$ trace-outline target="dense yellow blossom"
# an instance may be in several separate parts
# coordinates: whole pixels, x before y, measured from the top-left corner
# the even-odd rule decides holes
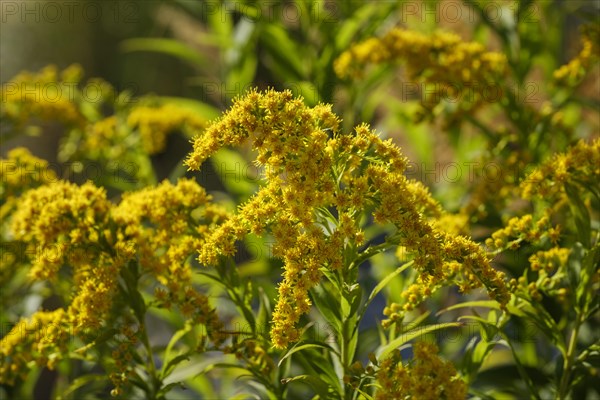
[[[566,265],[570,249],[564,248],[554,247],[546,251],[539,251],[532,255],[529,259],[531,270],[536,271],[543,270],[547,273],[552,273],[562,266]]]
[[[0,159],[0,195],[3,200],[13,197],[17,197],[26,190],[36,187],[42,184],[52,182],[57,180],[56,174],[50,167],[48,162],[31,154],[29,150],[23,147],[19,147],[9,151],[6,159]]]
[[[589,143],[582,140],[563,153],[556,154],[538,167],[526,177],[521,186],[523,197],[528,198],[537,197],[547,199],[554,199],[565,194],[565,188],[569,185],[574,187],[578,186],[594,191],[598,194],[598,182],[600,182],[600,139],[596,139]]]
[[[128,114],[127,123],[131,128],[138,128],[143,148],[149,154],[159,153],[165,148],[167,135],[177,130],[188,130],[194,135],[205,127],[205,121],[194,112],[192,110],[171,104],[166,104],[156,107],[142,106],[136,107]]]
[[[187,260],[203,243],[204,237],[216,225],[226,219],[226,213],[222,208],[210,203],[210,196],[194,181],[183,179],[174,185],[166,181],[159,186],[125,194],[118,206],[109,201],[104,190],[88,182],[81,186],[62,181],[52,182],[26,192],[20,197],[10,223],[10,230],[15,239],[25,242],[30,246],[30,278],[38,280],[54,281],[62,267],[70,267],[62,278],[72,275],[72,293],[66,307],[51,313],[39,312],[10,331],[2,343],[2,359],[0,383],[12,383],[16,377],[28,371],[28,362],[34,360],[41,365],[45,365],[52,349],[53,364],[62,356],[56,352],[64,349],[67,344],[62,338],[68,333],[86,340],[87,335],[111,328],[106,325],[111,311],[120,295],[118,302],[128,304],[132,295],[130,285],[138,285],[121,272],[138,262],[143,272],[148,271],[158,282],[140,281],[140,285],[152,284],[156,289],[156,305],[167,308],[175,304],[187,320],[206,326],[211,341],[218,347],[224,340],[223,326],[207,296],[192,288],[191,271]],[[41,342],[30,335],[44,335],[46,325],[51,323],[53,333]],[[129,281],[127,294],[118,289],[120,280]],[[123,384],[118,373],[112,381]],[[160,285],[169,289],[163,295]]]
[[[342,78],[360,78],[368,64],[379,64],[399,60],[405,63],[409,79],[421,82],[425,85],[423,89],[427,94],[423,99],[422,104],[429,113],[443,100],[461,99],[460,106],[471,109],[485,101],[500,100],[485,98],[485,92],[493,85],[493,89],[498,89],[496,82],[505,74],[507,65],[506,57],[502,53],[488,52],[481,43],[463,41],[459,35],[453,33],[437,31],[430,35],[426,35],[413,31],[397,28],[390,31],[380,38],[372,38],[354,45],[339,56],[334,65],[336,74]]]
[[[6,223],[7,217],[14,209],[20,195],[30,189],[35,188],[43,184],[53,182],[57,180],[56,174],[49,166],[47,161],[34,156],[26,148],[20,147],[9,151],[6,159],[0,159],[0,217],[2,223]]]
[[[23,126],[26,122],[33,118],[49,121],[59,121],[71,126],[83,126],[84,118],[78,110],[77,103],[76,86],[81,77],[81,67],[77,65],[71,65],[59,74],[56,67],[51,65],[44,68],[38,73],[22,72],[9,81],[2,85],[2,115],[12,121],[19,127]]]
[[[202,187],[190,180],[182,179],[175,186],[166,180],[155,188],[148,188],[125,194],[119,205],[112,210],[111,217],[119,227],[117,238],[123,247],[128,241],[134,244],[143,266],[154,273],[162,284],[169,285],[176,291],[181,283],[190,281],[191,272],[185,261],[201,244],[201,234],[206,227],[202,222],[206,220],[207,224],[214,224],[225,217],[224,211],[218,207],[207,204],[210,199]],[[192,220],[190,214],[201,207],[206,207],[201,209],[201,214]],[[165,250],[161,256],[159,249]]]
[[[192,169],[198,169],[203,161],[222,146],[240,145],[249,137],[257,154],[256,162],[265,168],[266,183],[250,200],[240,206],[237,214],[217,229],[200,252],[200,261],[205,264],[217,264],[220,256],[231,256],[235,251],[235,241],[248,233],[262,234],[265,230],[273,234],[276,242],[273,250],[274,256],[283,259],[285,266],[279,289],[279,298],[273,315],[272,340],[277,348],[299,339],[298,321],[310,308],[309,290],[321,281],[323,267],[333,271],[358,267],[343,255],[349,250],[356,255],[364,237],[358,224],[365,211],[372,210],[375,223],[396,225],[397,230],[393,244],[404,246],[414,257],[414,267],[427,279],[439,282],[449,278],[446,267],[448,262],[460,263],[461,276],[454,276],[464,290],[485,285],[491,296],[504,304],[508,299],[502,275],[492,269],[484,252],[474,243],[460,236],[453,236],[435,228],[428,218],[441,216],[441,208],[421,183],[407,179],[403,172],[408,162],[391,140],[383,141],[365,125],[358,126],[353,134],[342,134],[339,130],[339,120],[325,104],[310,109],[288,92],[268,91],[264,93],[254,91],[235,101],[231,109],[197,138],[186,164]],[[332,210],[336,210],[338,217],[333,217]]]
[[[29,368],[28,364],[33,361],[38,365],[53,369],[56,363],[66,352],[68,342],[67,317],[64,309],[58,309],[54,311],[40,311],[34,314],[28,319],[22,319],[0,340],[0,383],[14,385],[15,381],[24,378]]]
[[[426,342],[416,342],[413,347],[413,359],[406,364],[402,363],[399,352],[395,352],[380,363],[376,376],[378,388],[374,398],[378,400],[398,399],[425,400],[435,399],[462,400],[466,398],[467,392],[467,386],[457,373],[451,362],[440,359],[437,354],[438,350],[436,345]]]
[[[600,26],[596,23],[585,25],[581,40],[582,48],[578,54],[568,63],[560,67],[558,70],[554,71],[554,79],[560,83],[573,82],[579,81],[585,74],[594,59],[598,59],[600,55]]]
[[[519,279],[514,278],[509,281],[509,286],[512,292],[518,297],[538,302],[542,300],[542,293],[549,297],[554,297],[560,302],[564,302],[565,298],[569,291],[568,266],[568,258],[571,250],[567,248],[553,247],[547,250],[541,250],[537,252],[529,257],[529,267]]]
[[[90,262],[100,249],[99,244],[103,235],[103,229],[107,220],[110,203],[106,198],[105,190],[96,187],[89,182],[80,187],[74,184],[62,181],[56,181],[44,186],[28,191],[20,198],[18,207],[12,216],[11,229],[15,238],[28,243],[32,248],[30,254],[34,254],[30,276],[35,279],[53,279],[61,266],[65,263],[68,257],[75,255],[77,250],[83,247]]]
[[[208,302],[208,298],[191,287],[192,272],[188,259],[197,249],[203,247],[205,233],[226,219],[227,215],[223,208],[210,203],[211,198],[202,187],[192,180],[180,179],[175,186],[166,180],[156,187],[125,194],[120,204],[112,209],[111,214],[112,219],[119,227],[116,236],[115,249],[125,249],[133,247],[142,267],[152,273],[160,284],[169,290],[162,295],[161,303],[168,307],[172,303],[178,306],[185,316],[208,326],[211,338],[218,343],[222,340],[220,332],[221,324]]]
[[[521,242],[525,241],[536,244],[540,241],[543,235],[550,232],[551,225],[547,216],[536,219],[531,214],[527,214],[521,217],[514,217],[508,220],[505,227],[493,233],[491,237],[486,240],[486,246],[492,250],[497,250],[507,248],[515,250],[519,247]]]

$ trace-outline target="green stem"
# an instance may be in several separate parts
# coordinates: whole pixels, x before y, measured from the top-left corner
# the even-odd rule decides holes
[[[340,345],[341,354],[340,359],[344,374],[348,372],[353,361],[356,350],[357,341],[353,340],[353,336],[358,334],[356,327],[358,323],[356,315],[351,315],[344,319],[341,330]],[[349,385],[345,385],[344,394],[344,399],[351,399],[353,395],[354,391]]]
[[[539,394],[521,362],[519,358],[518,359],[518,354],[516,350],[507,335],[500,331],[501,335],[502,335],[509,346],[513,355],[517,369],[527,386],[529,390],[531,398],[533,399],[540,400]]]
[[[566,398],[569,393],[570,388],[571,372],[575,359],[575,354],[577,339],[580,327],[583,322],[582,320],[583,314],[580,314],[571,333],[567,350],[563,364],[563,373],[559,384],[558,399],[562,400]]]
[[[588,315],[590,304],[592,299],[588,298],[583,301],[582,307],[576,307],[577,315],[573,329],[570,334],[569,341],[566,353],[564,357],[563,372],[559,385],[558,392],[558,399],[564,399],[568,396],[571,386],[570,386],[573,368],[578,359],[576,358],[577,338],[581,327],[584,323]],[[583,274],[584,278],[581,284],[584,288],[584,293],[591,293],[592,289],[593,280],[591,279],[593,266],[598,264],[598,251],[600,247],[596,244],[589,255],[587,261],[590,267],[586,266],[587,273]]]
[[[147,354],[147,365],[146,371],[150,376],[151,381],[150,386],[152,393],[148,393],[150,399],[155,399],[160,389],[161,385],[161,379],[159,378],[153,356],[153,352],[150,344],[147,332],[147,328],[144,321],[139,321],[141,330],[141,340],[146,350]]]

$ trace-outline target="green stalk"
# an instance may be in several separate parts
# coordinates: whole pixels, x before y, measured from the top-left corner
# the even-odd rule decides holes
[[[563,373],[559,384],[558,399],[562,400],[567,398],[570,390],[570,384],[572,369],[575,359],[575,353],[578,333],[581,326],[583,322],[583,314],[579,314],[578,317],[570,336],[566,355],[563,364]]]
[[[150,399],[155,399],[160,389],[161,385],[161,381],[158,376],[156,367],[153,356],[153,352],[148,338],[147,329],[144,321],[140,321],[141,333],[142,331],[141,340],[146,350],[147,354],[147,359],[146,371],[150,375],[151,383],[150,387],[152,391],[149,395]]]

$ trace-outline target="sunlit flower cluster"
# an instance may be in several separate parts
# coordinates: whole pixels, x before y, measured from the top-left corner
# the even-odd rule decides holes
[[[486,239],[486,245],[491,250],[497,250],[507,248],[515,250],[520,246],[521,242],[525,241],[530,243],[537,244],[541,240],[543,235],[550,235],[552,227],[547,216],[543,216],[536,219],[532,214],[527,214],[521,217],[514,217],[508,220],[505,226],[492,234],[490,238]]]
[[[582,48],[578,54],[568,63],[562,66],[554,72],[554,79],[558,82],[563,84],[569,82],[578,82],[585,74],[594,60],[600,58],[600,28],[596,22],[585,26],[582,33],[581,43]]]
[[[268,91],[264,93],[252,92],[237,100],[228,112],[195,140],[194,150],[186,162],[191,169],[198,169],[204,160],[221,147],[228,145],[240,145],[250,137],[260,166],[264,166],[266,182],[254,197],[240,206],[237,214],[217,229],[200,252],[200,261],[205,264],[217,264],[220,256],[232,256],[235,251],[235,241],[250,232],[257,234],[271,233],[276,241],[273,253],[285,262],[284,280],[279,284],[279,298],[273,315],[272,340],[277,348],[299,339],[298,321],[310,308],[309,290],[321,281],[324,269],[332,271],[347,271],[357,267],[343,255],[348,252],[357,255],[365,238],[359,224],[365,212],[371,212],[376,223],[394,225],[398,232],[388,239],[391,245],[403,245],[414,258],[414,266],[422,275],[422,279],[436,284],[454,278],[464,290],[485,285],[491,295],[503,304],[508,299],[502,275],[491,267],[485,254],[476,244],[460,236],[454,236],[437,229],[427,219],[442,215],[440,205],[432,199],[426,187],[405,177],[404,172],[407,161],[391,141],[383,141],[365,125],[358,126],[353,134],[343,134],[338,130],[339,120],[327,106],[307,107],[288,92]],[[447,269],[451,263],[458,263],[459,268]]]
[[[422,104],[426,112],[431,113],[435,106],[445,98],[461,99],[460,106],[472,109],[485,100],[482,94],[489,84],[493,84],[505,74],[507,61],[503,53],[489,52],[480,43],[463,41],[459,35],[453,33],[437,31],[430,35],[426,35],[419,32],[397,28],[390,31],[380,38],[372,38],[354,45],[337,59],[334,67],[337,75],[342,78],[360,78],[368,64],[381,64],[401,59],[405,63],[409,79],[423,82],[427,87],[426,91],[428,95],[424,97]]]
[[[530,199],[534,197],[543,198],[547,200],[554,199],[564,195],[569,186],[573,188],[579,186],[587,190],[595,191],[598,196],[598,184],[600,180],[600,139],[596,139],[589,143],[582,140],[564,153],[556,154],[550,159],[543,163],[527,176],[521,185],[523,197]]]
[[[103,229],[107,222],[108,212],[110,205],[104,190],[88,183],[80,187],[64,181],[56,181],[44,186],[28,191],[20,198],[17,210],[13,213],[11,229],[15,238],[25,242],[34,247],[30,253],[40,255],[33,258],[30,273],[31,278],[45,280],[54,279],[60,267],[67,262],[67,256],[82,256],[88,258],[89,262],[94,262],[94,255],[99,255],[100,243],[104,235]],[[83,249],[81,253],[74,252],[79,248]]]
[[[75,64],[68,67],[59,73],[56,67],[52,65],[44,68],[39,73],[23,72],[14,77],[9,81],[2,85],[2,108],[1,115],[14,123],[17,128],[21,128],[31,120],[52,121],[59,121],[70,127],[84,127],[86,119],[79,109],[78,104],[81,100],[80,93],[77,88],[82,76],[82,71],[79,65]],[[87,82],[94,87],[88,93],[92,93],[95,89],[104,90],[110,87],[104,82],[97,80]]]
[[[58,309],[54,311],[43,311],[35,313],[30,319],[18,322],[0,341],[0,383],[4,384],[13,385],[17,379],[24,379],[30,368],[28,364],[33,362],[40,366],[44,366],[54,370],[56,363],[67,351],[68,332],[65,328],[68,320],[64,309]]]
[[[4,223],[8,215],[14,208],[20,195],[27,190],[34,188],[46,183],[52,182],[57,180],[56,174],[49,166],[47,161],[34,156],[26,148],[20,147],[9,151],[6,159],[0,159],[0,198],[1,202],[0,211],[0,217]]]
[[[451,362],[442,360],[437,354],[438,350],[437,345],[427,342],[416,342],[413,347],[413,359],[406,364],[402,363],[399,350],[394,352],[380,363],[376,375],[378,388],[374,398],[378,400],[397,399],[426,400],[433,399],[461,400],[466,398],[467,392],[467,386],[458,374]]]
[[[210,203],[210,198],[201,187],[193,181],[183,179],[174,185],[166,181],[157,187],[126,194],[117,206],[109,201],[104,190],[88,182],[81,186],[62,181],[53,182],[25,192],[20,199],[12,216],[10,230],[15,238],[32,247],[29,274],[31,279],[54,282],[61,273],[61,280],[72,278],[72,289],[67,306],[54,312],[38,311],[28,319],[24,319],[2,340],[2,350],[6,356],[18,351],[22,358],[2,358],[2,368],[13,375],[2,376],[2,382],[11,382],[11,376],[27,371],[27,359],[45,363],[46,347],[54,351],[67,345],[52,340],[68,332],[85,341],[88,334],[115,327],[106,325],[111,310],[118,302],[127,304],[131,297],[136,298],[136,286],[155,288],[156,306],[169,308],[172,304],[177,306],[183,316],[194,323],[206,326],[209,337],[216,346],[223,342],[222,324],[206,296],[192,287],[191,272],[188,259],[203,243],[203,238],[209,230],[226,218],[224,209]],[[48,323],[53,323],[53,336],[40,336]],[[141,268],[141,277],[135,278],[138,262]],[[127,283],[126,288],[120,287],[120,278]],[[154,282],[145,277],[145,271],[154,278]],[[57,353],[53,363],[62,355]]]
[[[155,154],[163,151],[166,145],[167,135],[177,130],[189,130],[192,136],[203,129],[206,124],[204,120],[191,110],[171,104],[166,104],[156,107],[144,106],[136,107],[130,112],[127,118],[127,123],[131,128],[139,130],[141,140],[144,150],[149,154]]]

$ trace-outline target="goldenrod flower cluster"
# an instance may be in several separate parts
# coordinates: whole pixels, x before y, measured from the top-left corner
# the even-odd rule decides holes
[[[205,159],[225,145],[239,146],[247,139],[251,139],[257,163],[265,168],[266,183],[250,200],[241,205],[236,215],[216,229],[200,252],[200,261],[205,264],[217,264],[221,256],[231,256],[235,250],[235,241],[250,232],[257,234],[271,233],[275,239],[274,255],[285,262],[284,280],[279,284],[279,297],[274,313],[271,333],[273,344],[280,348],[299,339],[298,320],[310,309],[309,290],[321,280],[323,268],[336,271],[358,267],[343,255],[350,251],[356,255],[365,238],[359,223],[365,212],[371,212],[376,223],[396,225],[395,245],[404,246],[414,258],[414,266],[422,275],[423,281],[441,282],[454,276],[464,290],[485,285],[491,296],[504,304],[508,298],[502,275],[491,267],[483,250],[466,238],[449,234],[436,228],[427,218],[441,215],[441,208],[421,183],[408,180],[404,174],[407,161],[396,146],[389,141],[383,141],[365,125],[358,126],[353,134],[344,134],[339,131],[340,120],[323,104],[310,109],[288,91],[278,92],[271,90],[263,93],[254,91],[235,101],[231,109],[197,138],[186,165],[197,170]],[[447,270],[454,262],[459,264],[460,276]]]
[[[206,123],[204,119],[200,118],[196,113],[189,109],[171,104],[166,104],[156,107],[142,106],[136,107],[130,112],[127,118],[127,124],[133,129],[138,128],[143,147],[146,152],[151,155],[161,152],[165,148],[167,135],[177,130],[189,130],[194,135],[205,127]]]
[[[469,103],[469,110],[484,102],[482,91],[505,75],[507,63],[506,58],[502,53],[488,52],[480,43],[463,41],[459,35],[453,33],[437,31],[430,35],[422,34],[414,31],[397,28],[390,31],[380,38],[372,38],[354,45],[337,59],[334,66],[336,74],[342,78],[360,78],[368,64],[380,64],[401,59],[405,63],[409,79],[423,82],[427,87],[428,96],[424,99],[423,106],[429,112],[445,98],[458,98],[468,100],[460,103],[464,108]]]
[[[113,115],[87,125],[80,148],[90,159],[100,159],[104,156],[109,159],[118,159],[124,156],[124,153],[128,151],[127,143],[131,141],[130,137],[130,133],[125,124],[119,124],[119,116]]]
[[[49,166],[47,161],[34,156],[26,148],[20,147],[9,151],[6,159],[0,159],[0,217],[4,223],[9,213],[13,210],[19,196],[26,191],[46,183],[52,182],[57,180],[56,174]]]
[[[71,126],[82,126],[85,122],[83,115],[79,112],[76,102],[75,87],[81,78],[82,72],[80,66],[75,64],[65,69],[59,74],[57,68],[51,65],[44,68],[38,73],[22,72],[9,81],[2,85],[2,110],[1,115],[11,121],[19,128],[23,127],[25,123],[33,117],[46,121],[59,121]]]
[[[9,122],[9,133],[19,133],[27,126],[34,126],[43,121],[59,122],[63,124],[65,134],[61,141],[58,156],[59,161],[72,163],[75,173],[88,162],[97,160],[106,171],[98,170],[98,165],[93,165],[93,171],[106,180],[108,174],[103,172],[113,173],[116,179],[134,179],[137,187],[155,183],[150,156],[163,151],[170,133],[181,132],[190,138],[205,127],[205,121],[189,106],[168,103],[164,104],[152,97],[142,97],[128,105],[131,96],[126,92],[117,94],[112,86],[103,80],[93,78],[81,83],[82,71],[80,66],[72,65],[60,73],[55,66],[49,66],[36,73],[23,72],[2,86],[2,105],[0,115]],[[120,182],[115,182],[115,186],[124,189]]]
[[[227,218],[224,210],[210,203],[210,198],[200,186],[191,180],[182,179],[175,185],[165,181],[157,187],[126,194],[117,206],[106,198],[105,191],[88,182],[81,186],[59,180],[27,191],[20,198],[10,224],[10,230],[15,239],[22,241],[33,247],[30,272],[30,277],[35,280],[55,281],[60,270],[62,279],[72,275],[72,294],[66,308],[52,313],[40,311],[18,325],[1,342],[3,355],[2,367],[6,374],[0,376],[0,382],[10,382],[26,368],[26,361],[35,359],[45,365],[46,352],[35,350],[67,345],[53,339],[68,332],[85,340],[87,334],[115,326],[106,326],[108,316],[118,297],[124,295],[118,288],[120,279],[131,280],[125,276],[120,277],[123,270],[139,263],[141,267],[140,290],[148,286],[156,288],[156,305],[166,307],[175,304],[187,320],[206,326],[211,340],[216,346],[223,342],[222,324],[219,320],[207,297],[192,287],[190,267],[186,260],[203,244],[203,237],[217,224]],[[41,342],[39,329],[44,329],[48,323],[53,323],[54,331],[60,332]],[[11,356],[16,350],[22,355],[23,362]],[[131,300],[126,296],[119,301],[127,303]],[[155,279],[155,283],[148,279],[148,275]],[[130,282],[127,288],[138,283]],[[163,291],[157,284],[167,288]]]
[[[29,320],[22,320],[13,327],[0,341],[0,384],[14,385],[16,380],[23,380],[30,368],[29,364],[33,363],[53,369],[57,362],[68,352],[67,347],[69,336],[69,331],[65,329],[68,318],[64,309],[58,309],[54,311],[43,311],[35,313]]]
[[[554,79],[559,83],[573,83],[577,82],[583,78],[590,67],[594,59],[597,60],[600,55],[600,28],[597,23],[592,23],[594,24],[585,25],[583,30],[581,39],[582,49],[570,62],[560,67],[558,70],[554,71]]]
[[[30,253],[39,255],[32,260],[30,275],[35,280],[53,280],[61,266],[67,263],[67,256],[75,256],[77,263],[93,263],[97,261],[94,257],[100,255],[100,242],[104,236],[103,229],[107,222],[110,205],[104,190],[89,183],[79,186],[63,181],[57,181],[26,192],[19,200],[19,204],[12,217],[11,228],[15,239],[23,241],[34,247]],[[79,253],[75,251],[80,248],[84,250]]]
[[[399,350],[394,352],[380,363],[376,376],[378,388],[374,398],[378,400],[398,399],[425,400],[435,399],[462,400],[466,398],[467,392],[467,386],[457,373],[451,362],[440,359],[437,354],[438,350],[437,345],[426,342],[416,342],[413,347],[413,359],[406,364],[402,363]]]
[[[135,192],[125,194],[119,205],[113,208],[111,216],[118,227],[116,249],[132,245],[142,267],[153,275],[161,285],[167,289],[156,288],[157,300],[167,308],[174,304],[179,307],[183,315],[207,326],[212,339],[216,342],[222,341],[220,322],[208,302],[208,298],[191,287],[192,274],[188,259],[196,250],[204,246],[204,235],[225,219],[227,215],[224,209],[209,202],[211,198],[194,180],[180,179],[176,186],[166,181],[155,188],[148,188]]]
[[[561,302],[565,300],[569,290],[567,264],[569,255],[571,250],[567,248],[555,247],[549,248],[551,249],[538,251],[529,257],[529,268],[522,276],[517,279],[513,278],[508,282],[512,292],[519,297],[528,299],[531,301],[542,301],[542,293],[550,297],[555,297]]]
[[[564,301],[569,293],[568,258],[571,250],[559,246],[561,235],[561,227],[551,222],[562,208],[569,204],[569,196],[575,196],[580,200],[583,207],[589,207],[586,200],[586,190],[598,194],[598,182],[600,182],[600,139],[595,139],[590,143],[580,141],[563,153],[556,154],[540,165],[524,179],[520,187],[522,196],[527,199],[537,199],[545,206],[544,211],[537,217],[531,214],[511,218],[502,229],[495,232],[485,241],[488,248],[495,253],[508,249],[516,251],[525,241],[538,250],[528,258],[529,264],[522,277],[511,279],[509,283],[511,291],[519,297],[540,302],[543,294]],[[548,249],[548,243],[553,245]]]
[[[534,244],[538,244],[541,240],[543,236],[549,236],[553,231],[549,218],[545,215],[537,219],[532,214],[527,214],[521,217],[514,217],[508,220],[505,227],[493,233],[490,238],[486,239],[485,243],[488,248],[493,251],[499,250],[507,248],[514,250],[518,249],[523,241]]]
[[[538,167],[521,183],[522,196],[528,199],[533,197],[556,200],[564,195],[566,186],[570,185],[574,187],[579,186],[592,190],[597,190],[600,179],[600,139],[596,139],[589,143],[581,140],[564,153],[556,154]]]
[[[543,270],[547,273],[552,273],[559,269],[562,266],[566,265],[570,250],[571,249],[566,248],[554,247],[546,251],[539,251],[530,257],[529,260],[532,271],[538,271]]]

